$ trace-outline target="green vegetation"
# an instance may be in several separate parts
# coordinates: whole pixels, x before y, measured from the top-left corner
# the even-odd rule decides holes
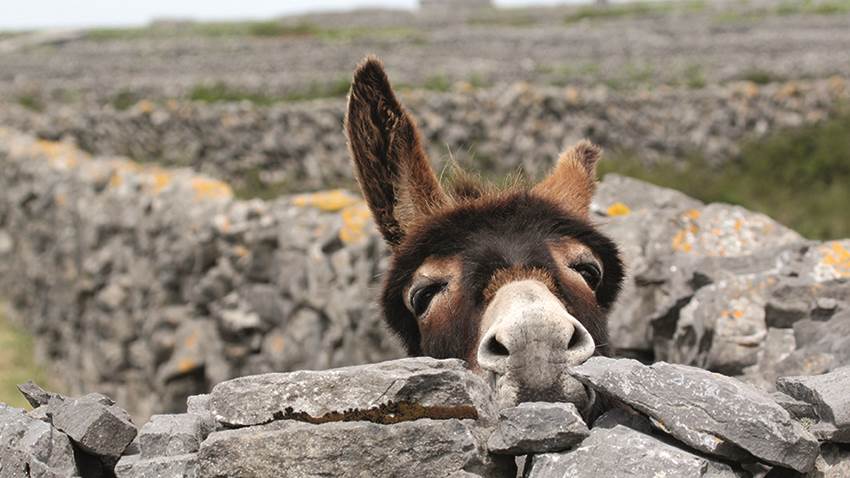
[[[739,161],[719,167],[710,165],[697,154],[685,159],[683,165],[669,163],[648,168],[640,163],[632,154],[616,152],[600,164],[600,173],[614,172],[635,177],[668,187],[674,188],[707,202],[721,201],[736,204],[763,212],[812,239],[850,237],[850,214],[846,213],[850,200],[850,114],[844,114],[838,118],[792,130],[776,132],[765,138],[744,143]]]
[[[110,102],[116,110],[123,111],[128,109],[138,102],[141,98],[135,93],[129,90],[122,90],[112,96]]]
[[[422,85],[424,89],[440,92],[446,92],[450,90],[452,86],[452,83],[448,77],[444,74],[436,74],[438,75],[433,75],[427,78]]]
[[[262,106],[266,106],[281,102],[303,101],[323,98],[342,97],[349,91],[350,80],[346,77],[330,82],[314,82],[302,89],[290,92],[283,95],[275,95],[245,90],[230,86],[224,83],[204,84],[196,85],[190,92],[188,96],[190,100],[212,103],[217,102],[224,102],[247,101]]]
[[[496,9],[494,8],[478,14],[467,19],[466,24],[472,26],[481,26],[492,27],[496,26],[519,27],[526,27],[535,25],[535,19],[527,12],[520,9]]]
[[[33,94],[25,94],[17,97],[17,102],[24,107],[33,111],[39,112],[44,110],[45,105],[41,98],[37,95]]]
[[[790,0],[786,0],[776,7],[776,12],[780,15],[810,14],[825,15],[850,13],[850,0]]]
[[[705,87],[707,83],[702,66],[697,64],[691,64],[686,67],[683,72],[682,75],[683,84],[689,88],[698,89]]]
[[[768,71],[757,69],[753,69],[742,74],[738,79],[749,81],[761,85],[762,85],[785,80],[781,77]]]
[[[33,343],[32,339],[24,330],[8,321],[3,314],[4,306],[0,302],[0,402],[6,403],[13,406],[29,408],[26,402],[17,390],[16,385],[31,380],[43,386],[50,386],[44,371],[33,364],[34,360]]]
[[[100,41],[121,40],[129,40],[143,38],[165,38],[198,36],[209,37],[242,37],[289,38],[309,37],[327,41],[348,41],[361,38],[386,39],[404,39],[416,42],[426,40],[424,32],[409,27],[391,27],[375,28],[353,27],[324,28],[312,23],[304,22],[289,24],[273,20],[267,21],[231,22],[190,22],[171,24],[154,24],[149,26],[133,28],[95,28],[87,32],[87,39]]]
[[[569,24],[589,20],[606,20],[623,18],[661,15],[676,12],[692,13],[704,11],[705,7],[705,2],[701,0],[691,0],[687,1],[634,2],[610,4],[601,6],[597,5],[580,7],[573,12],[567,15],[564,21]]]

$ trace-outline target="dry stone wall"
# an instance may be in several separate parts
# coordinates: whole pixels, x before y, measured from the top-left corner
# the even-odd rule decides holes
[[[776,384],[789,394],[770,394],[748,383],[693,367],[661,362],[648,366],[634,360],[597,357],[567,371],[612,405],[600,417],[580,413],[573,404],[529,402],[497,411],[487,382],[456,359],[412,358],[316,372],[276,373],[248,376],[220,383],[208,394],[189,397],[187,413],[156,415],[138,429],[123,410],[105,395],[91,394],[76,398],[48,392],[29,382],[19,387],[34,408],[29,412],[0,404],[0,470],[6,476],[229,477],[384,476],[459,477],[529,477],[661,476],[716,477],[791,476],[814,478],[839,478],[850,472],[850,398],[844,391],[850,384],[850,366],[820,375],[782,377]]]
[[[22,322],[34,333],[42,359],[54,366],[72,394],[98,389],[113,397],[141,420],[154,413],[183,411],[185,399],[229,378],[260,373],[329,368],[401,357],[400,345],[386,332],[374,304],[387,254],[363,203],[354,194],[340,190],[279,198],[270,202],[234,200],[228,185],[190,172],[143,165],[119,158],[93,157],[69,144],[46,141],[5,129],[0,136],[0,270],[4,297],[14,305]],[[850,241],[812,242],[761,214],[730,205],[701,203],[680,193],[611,174],[602,181],[591,208],[596,222],[620,244],[628,270],[624,293],[609,317],[612,343],[621,355],[693,365],[741,378],[771,392],[777,377],[826,373],[850,362]]]
[[[824,80],[787,82],[762,86],[746,82],[717,85],[699,90],[659,88],[650,91],[622,93],[604,87],[550,88],[519,84],[483,90],[438,94],[414,91],[403,98],[422,128],[434,158],[441,162],[450,156],[487,173],[500,174],[521,169],[533,177],[543,175],[564,148],[585,137],[604,146],[633,152],[648,162],[664,158],[681,159],[697,150],[716,163],[735,158],[742,139],[758,137],[768,132],[822,120],[835,113],[850,96],[850,86],[843,77]],[[244,103],[216,104],[142,101],[124,112],[95,102],[74,106],[50,106],[41,114],[16,106],[0,109],[0,123],[33,132],[44,139],[57,140],[68,136],[84,149],[97,154],[120,155],[170,166],[187,166],[239,186],[258,182],[267,185],[282,183],[285,188],[316,189],[332,184],[351,184],[351,172],[342,129],[344,99],[265,107]]]

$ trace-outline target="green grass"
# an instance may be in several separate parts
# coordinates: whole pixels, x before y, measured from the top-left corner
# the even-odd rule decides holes
[[[776,6],[776,13],[780,15],[812,14],[817,15],[826,15],[850,13],[850,0],[787,0]]]
[[[780,76],[768,71],[759,69],[753,69],[743,73],[738,79],[743,80],[750,81],[757,84],[762,85],[768,84],[774,82],[784,81],[784,78],[780,77]]]
[[[535,20],[531,15],[524,11],[516,9],[490,9],[490,10],[480,13],[467,19],[466,24],[470,26],[475,26],[492,27],[496,26],[519,27],[527,27],[535,25]]]
[[[16,385],[31,380],[45,387],[49,387],[45,371],[34,364],[33,342],[31,337],[20,327],[10,322],[3,314],[3,307],[0,303],[0,402],[17,407],[30,407],[17,390]]]
[[[30,110],[38,112],[43,111],[45,107],[44,103],[41,98],[37,95],[29,94],[25,94],[17,97],[17,102],[24,107]]]
[[[314,38],[326,41],[349,41],[362,38],[383,39],[404,39],[415,42],[421,42],[427,39],[424,32],[410,27],[388,27],[374,28],[352,27],[325,28],[309,22],[302,22],[294,24],[287,24],[273,20],[263,21],[229,22],[192,22],[176,25],[162,25],[156,24],[144,27],[126,28],[95,28],[87,31],[87,38],[96,41],[129,40],[144,38],[205,37],[247,37],[270,38]]]
[[[675,12],[694,13],[704,11],[706,2],[699,0],[689,1],[669,1],[647,2],[637,2],[610,4],[602,6],[596,5],[580,7],[566,16],[564,21],[568,24],[584,21],[607,20],[631,17],[638,17],[660,15]]]
[[[304,101],[323,98],[343,97],[349,90],[350,80],[346,77],[329,82],[314,82],[304,88],[281,95],[274,95],[253,91],[244,90],[220,82],[212,84],[198,84],[188,93],[188,99],[208,103],[246,101],[262,106],[266,106],[282,102],[289,102]]]
[[[121,90],[112,96],[110,102],[115,109],[121,111],[127,110],[138,102],[141,98],[135,93],[129,90]]]
[[[736,204],[765,213],[813,240],[850,237],[850,214],[846,213],[850,200],[850,114],[843,114],[837,118],[801,128],[777,132],[759,140],[748,141],[742,145],[742,152],[738,161],[718,168],[710,165],[697,154],[674,164],[667,163],[652,167],[643,166],[632,154],[616,152],[600,163],[600,173],[614,172],[627,175],[679,190],[707,202],[724,202]]]

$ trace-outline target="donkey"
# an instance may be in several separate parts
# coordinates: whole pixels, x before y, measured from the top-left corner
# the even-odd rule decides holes
[[[395,96],[380,60],[368,56],[356,69],[348,100],[345,129],[358,183],[392,256],[381,298],[386,323],[402,339],[409,355],[465,359],[472,369],[484,375],[494,387],[498,406],[505,407],[526,401],[562,401],[574,403],[586,412],[593,401],[587,390],[566,372],[568,366],[581,364],[595,354],[609,354],[606,314],[618,294],[624,273],[617,246],[589,222],[589,206],[595,187],[596,165],[602,153],[598,147],[584,140],[562,154],[550,175],[532,187],[519,180],[499,189],[455,168],[444,187],[433,172],[415,122]]]

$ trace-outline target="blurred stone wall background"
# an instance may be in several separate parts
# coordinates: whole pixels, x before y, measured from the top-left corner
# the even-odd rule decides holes
[[[165,20],[139,29],[96,29],[57,36],[0,35],[0,298],[10,301],[20,322],[36,337],[38,354],[72,395],[97,390],[112,396],[142,421],[152,413],[182,410],[186,398],[230,377],[263,372],[334,367],[398,357],[402,351],[381,323],[374,301],[388,254],[351,182],[341,122],[350,72],[364,54],[378,53],[424,132],[438,167],[450,157],[490,177],[519,169],[540,177],[566,145],[587,136],[615,155],[625,151],[647,165],[665,164],[674,169],[698,153],[719,169],[738,163],[741,142],[841,115],[850,94],[850,4],[835,2],[664,2],[599,8],[579,7],[420,13],[375,11],[317,15],[271,21],[212,24]],[[850,362],[850,242],[814,242],[762,215],[737,206],[702,203],[681,193],[608,174],[593,204],[595,219],[621,244],[629,272],[624,294],[611,316],[612,345],[623,355],[691,364],[741,377],[770,389],[774,376],[824,372]]]

